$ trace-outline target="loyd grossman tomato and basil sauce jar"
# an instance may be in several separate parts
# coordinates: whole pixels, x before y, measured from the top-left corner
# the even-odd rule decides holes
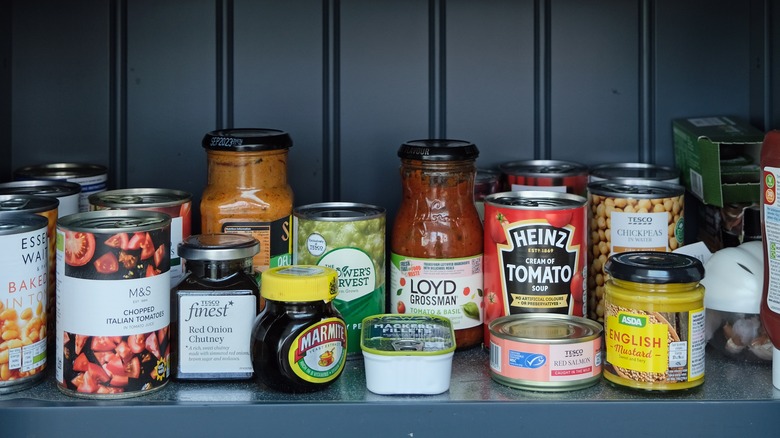
[[[606,347],[606,358],[603,374],[608,381],[631,388],[647,390],[678,390],[696,387],[704,383],[705,365],[705,326],[704,287],[700,283],[704,275],[704,267],[698,259],[683,254],[652,251],[630,251],[610,256],[604,267],[610,278],[606,283],[604,328]]]
[[[329,386],[343,371],[347,355],[347,328],[343,318],[332,302],[338,293],[336,270],[325,266],[304,265],[271,268],[263,273],[261,295],[265,300],[265,307],[255,321],[251,338],[251,354],[254,371],[260,382],[275,390],[295,393],[314,392]]]
[[[461,349],[479,345],[483,338],[482,331],[482,258],[483,254],[482,225],[474,201],[475,161],[480,151],[473,143],[458,140],[428,139],[407,142],[400,147],[398,154],[401,159],[402,200],[393,225],[391,240],[391,267],[390,284],[391,310],[395,312],[436,315],[449,318],[455,330],[456,346]]]
[[[202,233],[235,233],[251,235],[260,242],[260,251],[253,259],[254,270],[261,273],[270,267],[291,265],[291,250],[290,227],[293,202],[293,192],[287,180],[287,155],[293,141],[286,132],[272,129],[227,129],[207,133],[203,140],[203,147],[207,150],[208,164],[208,180],[202,196],[200,208]]]

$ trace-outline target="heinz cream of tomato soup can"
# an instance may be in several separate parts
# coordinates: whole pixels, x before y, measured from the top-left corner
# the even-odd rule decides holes
[[[499,383],[516,388],[537,391],[564,391],[580,389],[594,385],[599,381],[602,370],[602,328],[600,324],[582,317],[577,317],[568,315],[535,313],[533,314],[511,315],[493,320],[490,324],[490,363],[491,377]]]
[[[47,320],[48,253],[47,218],[31,213],[0,212],[0,263],[3,267],[0,272],[0,335],[3,348],[0,351],[0,395],[25,389],[40,381],[47,362]]]
[[[62,180],[77,183],[81,186],[81,193],[79,196],[79,212],[84,212],[89,211],[89,205],[88,198],[90,194],[101,192],[107,190],[108,171],[107,167],[98,164],[76,163],[51,163],[47,164],[28,166],[14,170],[14,179],[19,180],[43,179],[50,180]]]
[[[161,212],[171,216],[171,243],[170,247],[171,287],[178,285],[185,275],[184,263],[178,254],[178,244],[191,235],[191,215],[192,195],[186,191],[158,188],[129,188],[131,189],[111,190],[93,194],[89,196],[90,210],[144,210]]]
[[[539,191],[501,192],[485,198],[484,242],[484,305],[485,339],[489,339],[488,325],[493,319],[507,315],[527,313],[554,313],[566,315],[583,316],[587,314],[585,289],[586,231],[586,201],[584,197],[567,193]]]
[[[60,389],[67,395],[89,398],[115,398],[141,395],[160,388],[168,382],[170,374],[169,326],[170,322],[170,216],[159,212],[128,210],[82,212],[58,220],[57,248],[56,380]]]

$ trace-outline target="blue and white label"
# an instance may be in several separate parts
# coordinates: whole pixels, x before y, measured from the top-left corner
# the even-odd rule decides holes
[[[509,353],[509,365],[522,368],[536,369],[542,367],[547,363],[547,359],[544,355],[536,353],[532,353],[510,350]]]

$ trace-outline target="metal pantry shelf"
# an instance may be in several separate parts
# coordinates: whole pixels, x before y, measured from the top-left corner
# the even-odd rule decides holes
[[[771,367],[767,365],[731,362],[708,348],[706,360],[706,382],[698,389],[676,393],[640,392],[616,387],[603,380],[593,387],[577,391],[550,393],[523,391],[500,385],[490,379],[487,352],[478,348],[455,353],[450,391],[434,396],[379,396],[366,391],[362,360],[348,361],[344,374],[329,389],[311,394],[295,395],[273,392],[253,382],[172,382],[159,391],[138,398],[104,401],[75,399],[62,394],[57,388],[52,376],[33,388],[0,397],[0,426],[3,436],[58,436],[64,433],[79,436],[136,436],[140,433],[151,433],[157,436],[241,436],[245,435],[300,436],[306,433],[316,433],[321,436],[392,436],[415,437],[504,433],[514,436],[540,433],[544,436],[571,435],[584,433],[602,436],[657,436],[693,433],[697,436],[768,436],[780,417],[780,392],[771,385]]]

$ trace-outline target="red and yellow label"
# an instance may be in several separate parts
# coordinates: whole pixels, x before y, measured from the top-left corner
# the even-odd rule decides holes
[[[325,383],[333,380],[340,375],[346,360],[346,324],[339,318],[327,318],[309,327],[294,339],[290,349],[288,357],[289,363],[294,373],[303,380],[314,383]]]

